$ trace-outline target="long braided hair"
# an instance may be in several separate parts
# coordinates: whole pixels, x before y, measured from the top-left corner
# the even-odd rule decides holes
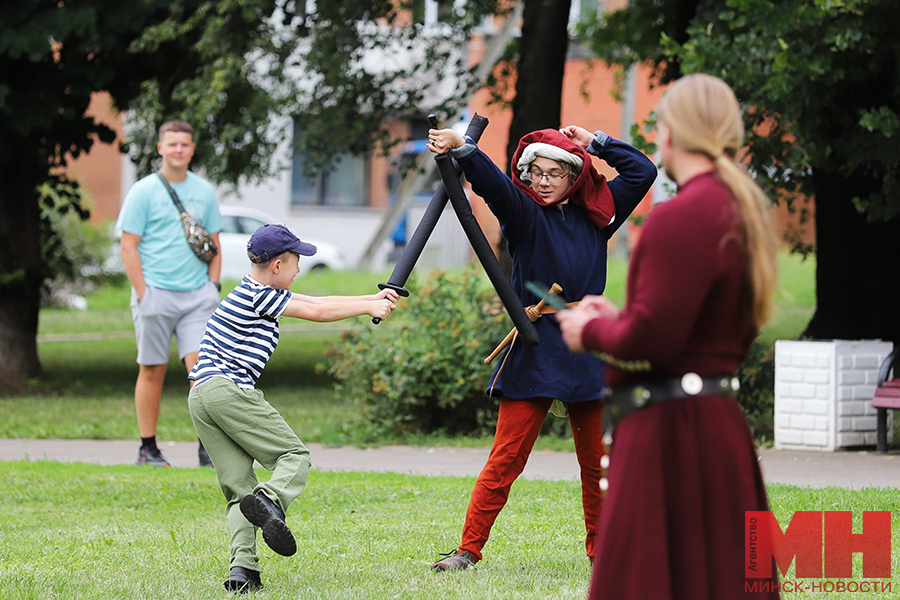
[[[747,272],[754,323],[760,328],[768,319],[773,309],[773,294],[777,283],[776,272],[778,241],[769,214],[770,203],[766,195],[736,158],[743,145],[744,129],[739,104],[731,88],[722,80],[706,74],[692,74],[677,81],[666,93],[657,108],[657,119],[669,129],[673,145],[686,151],[701,153],[713,160],[718,177],[733,195],[744,236],[744,248],[748,264]]]

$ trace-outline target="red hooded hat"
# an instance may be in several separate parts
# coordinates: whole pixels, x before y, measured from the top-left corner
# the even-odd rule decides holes
[[[582,170],[569,189],[567,195],[553,204],[559,203],[567,198],[584,209],[590,219],[598,229],[603,229],[610,223],[615,213],[614,200],[605,177],[597,172],[587,151],[556,129],[545,129],[530,133],[522,137],[513,157],[511,170],[514,183],[539,205],[547,206],[529,184],[521,179],[521,175],[516,166],[526,147],[533,143],[540,142],[553,145],[575,155],[583,160]]]

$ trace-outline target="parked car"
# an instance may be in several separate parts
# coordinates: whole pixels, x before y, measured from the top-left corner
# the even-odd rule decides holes
[[[250,237],[261,226],[268,223],[278,223],[277,219],[261,211],[246,207],[229,205],[225,206],[219,205],[223,225],[219,239],[222,256],[221,279],[238,281],[250,271],[250,262],[245,248]],[[311,257],[301,256],[299,267],[301,276],[313,270],[328,269],[340,270],[347,268],[346,259],[336,245],[307,237],[300,232],[294,232],[300,239],[317,247],[317,253]],[[112,273],[124,273],[118,238],[110,249],[109,257],[101,268],[85,271],[84,275],[95,275],[99,272]]]
[[[267,223],[279,223],[277,219],[261,211],[247,207],[231,205],[219,205],[223,226],[219,237],[222,262],[221,279],[239,280],[250,271],[250,262],[245,249],[250,237],[258,228]],[[300,239],[317,247],[316,254],[308,257],[301,256],[299,267],[301,276],[313,270],[326,269],[340,270],[347,267],[346,260],[337,246],[333,244],[307,237],[300,231],[293,231]]]

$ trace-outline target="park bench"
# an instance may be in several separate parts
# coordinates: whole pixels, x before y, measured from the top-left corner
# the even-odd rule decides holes
[[[887,410],[892,409],[900,409],[900,378],[895,376],[894,365],[895,360],[900,356],[900,347],[893,350],[886,358],[880,367],[877,387],[871,404],[877,410],[876,425],[876,449],[878,453],[885,453],[887,449]]]

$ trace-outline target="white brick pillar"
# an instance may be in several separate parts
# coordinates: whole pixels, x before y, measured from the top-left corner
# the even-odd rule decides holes
[[[855,341],[834,340],[830,341],[775,341],[775,400],[774,407],[775,449],[831,451],[845,447],[876,444],[876,410],[870,405],[877,385],[879,367],[892,349],[892,343],[874,340]],[[888,432],[892,430],[891,415],[889,414]]]

